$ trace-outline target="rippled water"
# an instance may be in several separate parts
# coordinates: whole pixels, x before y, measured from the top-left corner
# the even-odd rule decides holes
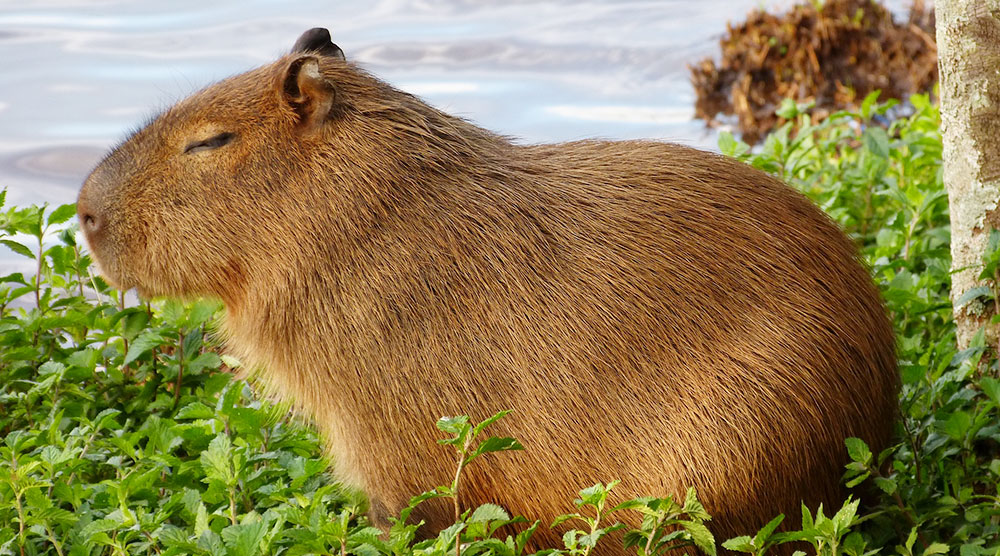
[[[108,148],[152,113],[208,83],[270,61],[287,50],[302,31],[313,26],[328,27],[347,56],[398,87],[421,96],[431,104],[527,142],[558,141],[590,137],[623,138],[654,137],[711,147],[715,138],[692,118],[693,95],[685,66],[715,52],[726,23],[759,6],[788,6],[789,0],[532,1],[528,0],[386,0],[370,2],[215,2],[32,1],[0,2],[0,188],[8,187],[8,205],[73,202],[81,181]],[[21,266],[15,255],[0,247],[0,275]],[[898,12],[905,0],[889,2]]]

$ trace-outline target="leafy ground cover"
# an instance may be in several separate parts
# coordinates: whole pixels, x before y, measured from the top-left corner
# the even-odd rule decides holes
[[[514,516],[494,504],[469,509],[457,505],[460,473],[452,485],[431,485],[412,504],[437,496],[455,500],[457,523],[430,540],[415,541],[418,524],[407,522],[408,508],[388,533],[372,528],[363,517],[365,498],[330,481],[316,434],[282,407],[259,399],[234,372],[240,363],[219,353],[210,330],[219,305],[211,301],[125,304],[123,296],[89,273],[90,259],[77,240],[72,206],[0,209],[0,243],[30,260],[34,273],[0,276],[0,554],[100,555],[173,554],[247,555],[282,554],[520,556],[535,528],[552,525]],[[844,473],[848,485],[877,493],[869,508],[850,498],[841,508],[803,508],[803,529],[777,533],[780,516],[760,531],[725,541],[727,549],[758,555],[791,540],[820,555],[923,554],[994,555],[1000,550],[1000,409],[1000,389],[995,352],[981,337],[970,350],[956,351],[949,296],[948,204],[941,180],[941,145],[938,110],[923,96],[911,97],[912,115],[885,126],[875,125],[891,107],[870,96],[856,110],[813,121],[807,108],[787,101],[778,112],[785,122],[756,150],[724,133],[719,148],[794,185],[822,206],[856,240],[881,289],[897,330],[903,387],[897,444],[879,455],[853,439],[844,445],[854,461]],[[692,489],[683,500],[645,498],[608,508],[606,496],[612,485],[582,485],[576,511],[559,520],[574,525],[561,546],[544,549],[539,556],[588,556],[609,532],[623,528],[616,518],[624,512],[641,512],[642,526],[623,535],[636,556],[655,556],[674,549],[715,554],[710,520]],[[439,420],[443,443],[455,447],[457,472],[488,452],[524,448],[514,439],[489,437],[490,422],[474,423],[460,416]],[[997,283],[959,300],[996,312]],[[995,276],[1000,256],[993,252],[984,261],[984,276]]]

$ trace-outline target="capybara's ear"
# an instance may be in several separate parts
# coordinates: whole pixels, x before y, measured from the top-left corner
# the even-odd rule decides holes
[[[306,55],[295,58],[287,65],[283,75],[281,95],[284,102],[288,104],[299,116],[300,122],[304,129],[317,129],[325,122],[333,106],[336,95],[336,90],[333,84],[324,77],[320,69],[319,61],[315,56]]]
[[[308,30],[301,35],[295,43],[290,53],[301,53],[314,52],[325,56],[337,58],[344,60],[345,56],[343,52],[336,44],[332,43],[331,36],[327,29],[316,27]]]

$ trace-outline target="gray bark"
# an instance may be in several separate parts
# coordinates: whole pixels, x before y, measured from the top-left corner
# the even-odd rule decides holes
[[[936,8],[941,100],[942,129],[944,144],[944,179],[950,201],[953,263],[952,301],[956,301],[969,289],[983,285],[978,279],[990,229],[1000,229],[1000,216],[997,209],[1000,198],[1000,0],[936,0]],[[955,309],[959,348],[967,347],[973,335],[987,323],[993,311],[980,302],[975,301]],[[996,342],[996,332],[988,330],[990,343]]]

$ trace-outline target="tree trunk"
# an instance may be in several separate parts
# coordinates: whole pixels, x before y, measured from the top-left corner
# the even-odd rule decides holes
[[[948,190],[951,215],[951,249],[953,260],[952,302],[956,302],[970,289],[984,285],[979,278],[990,229],[1000,229],[1000,215],[997,207],[1000,200],[1000,0],[937,0],[936,6],[942,125],[944,148],[944,181]],[[994,310],[977,299],[960,307],[956,304],[954,315],[956,321],[959,347],[965,349],[975,333],[988,322]],[[987,330],[991,345],[997,340],[996,330]]]

